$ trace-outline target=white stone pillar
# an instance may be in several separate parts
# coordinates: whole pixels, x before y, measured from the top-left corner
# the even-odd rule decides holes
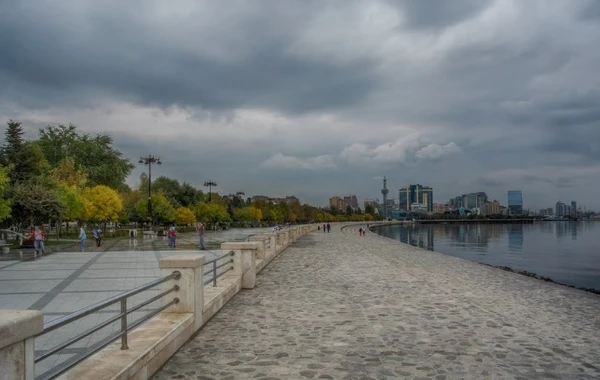
[[[162,277],[169,275],[178,270],[181,274],[180,280],[173,279],[161,284],[161,292],[173,288],[176,284],[180,289],[167,296],[161,298],[161,305],[164,305],[172,301],[174,297],[179,298],[179,303],[168,308],[163,312],[182,313],[193,313],[195,318],[195,330],[197,330],[203,325],[202,316],[204,304],[204,284],[203,273],[204,255],[178,255],[162,258],[158,261]]]
[[[267,240],[266,239],[265,244],[266,256],[268,257],[274,254],[276,251],[277,234],[275,233],[268,233],[263,235]]]
[[[254,236],[250,236],[248,239],[249,242],[255,242],[259,243],[259,247],[256,253],[256,259],[259,260],[263,260],[266,258],[265,239],[269,239],[263,235],[256,235]]]
[[[255,256],[260,246],[258,242],[228,242],[220,244],[223,251],[234,251],[234,268],[233,273],[239,275],[241,274],[242,280],[242,288],[251,289],[255,287],[256,279],[256,263]]]
[[[35,375],[34,358],[34,336],[43,331],[43,315],[40,311],[34,310],[0,310],[0,380],[33,380]]]

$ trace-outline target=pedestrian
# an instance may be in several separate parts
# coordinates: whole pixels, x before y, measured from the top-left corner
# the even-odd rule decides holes
[[[199,224],[198,233],[199,237],[200,247],[201,250],[205,250],[205,229],[202,223]]]
[[[40,258],[43,255],[44,251],[44,240],[45,236],[43,230],[41,230],[37,225],[34,230],[32,232],[29,238],[34,240],[34,260],[39,254]]]
[[[363,234],[363,230],[361,226],[359,229],[359,236],[362,236]]]
[[[328,232],[326,230],[326,224],[323,224],[323,229],[324,233]]]
[[[98,226],[92,230],[92,233],[94,238],[96,242],[96,247],[100,247],[101,245],[101,235],[102,231]]]
[[[329,223],[327,223],[327,224],[327,231],[329,234],[331,227]]]
[[[168,231],[167,235],[168,237],[169,247],[172,248],[176,248],[176,232],[174,227],[172,226],[171,226]]]
[[[318,226],[318,231],[322,230],[321,229],[320,223]]]
[[[83,227],[80,227],[80,231],[79,235],[80,245],[81,251],[83,252],[85,251],[85,247],[86,237],[87,239],[86,233]]]

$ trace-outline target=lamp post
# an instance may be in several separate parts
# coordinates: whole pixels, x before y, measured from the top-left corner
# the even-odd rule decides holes
[[[148,165],[149,170],[148,181],[148,216],[152,225],[152,215],[151,192],[151,170],[152,164],[162,165],[159,157],[156,157],[152,155],[149,155],[145,157],[140,157],[139,164]]]
[[[216,187],[217,185],[217,183],[213,181],[206,181],[208,182],[204,182],[204,186],[207,187],[209,187],[209,203],[211,200],[211,190],[213,186]]]

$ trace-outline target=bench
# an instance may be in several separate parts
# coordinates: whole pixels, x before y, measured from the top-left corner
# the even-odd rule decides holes
[[[33,249],[35,248],[34,241],[33,239],[24,239],[21,241],[20,248],[29,248]]]
[[[3,254],[4,253],[9,253],[10,249],[10,244],[8,244],[5,240],[1,239],[0,240],[0,248]]]

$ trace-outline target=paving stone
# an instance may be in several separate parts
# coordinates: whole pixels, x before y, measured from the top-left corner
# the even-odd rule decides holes
[[[483,379],[552,378],[587,379],[600,378],[597,353],[600,346],[600,300],[599,296],[402,244],[369,232],[365,237],[358,237],[358,225],[342,228],[336,224],[330,233],[312,233],[289,247],[269,264],[257,277],[257,288],[240,292],[154,376],[154,380],[167,380],[175,373],[184,374],[191,370],[220,379],[230,375],[219,375],[225,363],[240,362],[243,368],[257,368],[257,373],[247,378],[274,379],[381,379],[414,378],[440,379]]]

